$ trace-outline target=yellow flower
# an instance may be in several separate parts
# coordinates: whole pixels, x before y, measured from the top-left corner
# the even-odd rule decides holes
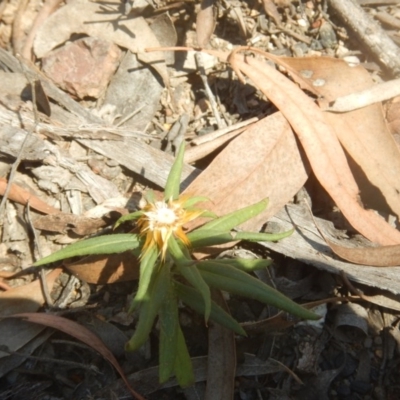
[[[193,220],[202,214],[204,210],[186,210],[183,205],[187,199],[186,196],[176,200],[149,202],[143,209],[143,215],[139,218],[138,223],[140,234],[146,237],[141,256],[142,256],[151,248],[157,246],[161,254],[161,260],[165,259],[169,238],[173,235],[182,241],[187,246],[191,245],[183,229],[183,225]]]

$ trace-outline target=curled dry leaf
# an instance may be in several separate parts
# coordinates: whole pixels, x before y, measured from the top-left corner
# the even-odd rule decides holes
[[[400,232],[393,228],[380,217],[372,211],[364,209],[358,201],[358,188],[349,166],[343,149],[329,120],[317,105],[292,82],[264,62],[250,58],[245,59],[234,52],[230,59],[233,67],[241,77],[244,74],[278,107],[294,129],[305,151],[311,166],[318,180],[331,196],[351,225],[359,232],[372,241],[385,245],[390,245],[400,243]]]

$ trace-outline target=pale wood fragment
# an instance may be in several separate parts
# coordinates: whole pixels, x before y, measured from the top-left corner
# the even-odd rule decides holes
[[[310,217],[309,211],[304,206],[292,204],[289,204],[268,221],[277,224],[284,231],[296,227],[295,232],[289,237],[276,243],[270,242],[264,242],[259,244],[284,255],[314,266],[319,269],[327,271],[339,275],[343,270],[350,280],[366,285],[379,288],[383,290],[387,290],[395,294],[400,294],[400,267],[394,267],[386,268],[355,265],[339,259],[334,254],[322,238]],[[353,241],[345,241],[333,238],[334,230],[331,223],[319,218],[315,218],[317,224],[327,237],[335,243],[344,245],[347,247],[355,247],[358,245]]]

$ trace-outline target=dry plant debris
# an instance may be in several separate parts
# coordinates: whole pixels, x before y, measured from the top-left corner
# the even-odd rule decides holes
[[[6,0],[0,3],[0,220],[0,399],[123,398],[285,399],[394,399],[398,397],[400,283],[399,272],[400,161],[399,146],[399,1],[359,0],[272,0],[246,1],[205,0],[193,2],[145,1],[70,1]],[[154,326],[151,338],[138,353],[126,353],[122,345],[134,332],[138,316],[126,312],[138,274],[138,265],[127,253],[73,260],[40,272],[31,266],[36,260],[84,237],[110,233],[115,220],[141,207],[141,194],[147,188],[164,189],[176,149],[184,141],[187,146],[181,189],[210,198],[207,207],[219,216],[269,197],[270,204],[266,211],[237,229],[278,233],[296,227],[293,235],[277,243],[266,242],[246,250],[253,257],[275,259],[271,268],[255,272],[256,277],[310,308],[319,305],[318,313],[325,317],[315,325],[298,323],[255,302],[232,296],[229,300],[214,292],[213,299],[242,323],[250,338],[238,339],[218,326],[208,327],[187,308],[182,308],[181,321],[193,362],[196,385],[179,390],[173,380],[159,386],[155,340],[159,335],[159,326]],[[234,250],[224,250],[224,257],[234,257],[250,245],[239,242]],[[224,249],[205,249],[197,257],[220,254]],[[69,336],[74,332],[77,339],[95,346],[96,352]],[[174,51],[174,46],[185,46],[187,51]],[[130,383],[118,379],[118,372]]]

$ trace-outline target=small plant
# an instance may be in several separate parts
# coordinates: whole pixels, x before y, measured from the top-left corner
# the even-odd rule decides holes
[[[144,208],[119,219],[117,225],[129,220],[137,220],[138,234],[114,234],[88,239],[71,245],[37,262],[36,266],[50,263],[70,257],[94,254],[110,254],[130,250],[140,261],[140,278],[137,292],[130,307],[130,313],[138,309],[139,317],[135,332],[125,347],[128,351],[135,351],[147,341],[157,316],[160,328],[159,371],[161,384],[174,375],[181,386],[190,385],[194,380],[190,358],[183,334],[179,324],[178,303],[180,300],[195,311],[204,315],[205,323],[210,319],[242,335],[246,334],[241,325],[211,299],[210,288],[218,289],[257,300],[305,319],[318,319],[318,316],[297,304],[279,292],[252,276],[248,272],[269,266],[271,260],[195,260],[191,255],[193,249],[240,240],[257,241],[276,241],[290,235],[292,231],[279,234],[240,232],[231,232],[233,228],[243,223],[263,211],[267,205],[267,200],[263,200],[258,203],[220,217],[208,211],[197,208],[196,204],[208,198],[179,196],[180,179],[183,162],[184,146],[182,145],[168,177],[163,201],[156,201],[153,192],[149,191],[145,196],[147,204]],[[209,222],[189,233],[185,232],[184,225],[200,216],[210,218]]]

